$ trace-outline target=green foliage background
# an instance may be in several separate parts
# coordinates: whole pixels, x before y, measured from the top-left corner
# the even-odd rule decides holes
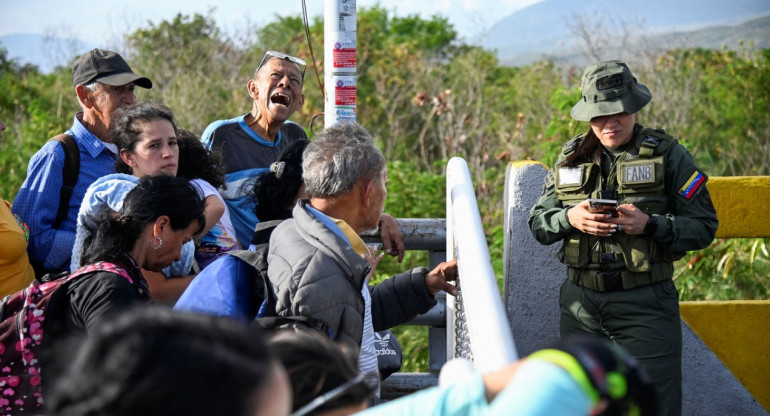
[[[453,155],[465,158],[471,169],[495,271],[502,278],[503,215],[502,202],[505,168],[510,160],[535,159],[552,166],[564,141],[589,127],[569,118],[569,110],[579,96],[580,68],[544,61],[518,68],[501,66],[493,53],[463,42],[445,18],[395,17],[379,5],[358,11],[358,121],[372,131],[389,162],[390,181],[386,211],[397,217],[444,217],[444,165]],[[710,176],[770,175],[770,51],[745,45],[738,50],[674,49],[660,52],[629,50],[608,58],[624,59],[653,93],[654,100],[639,113],[638,120],[648,126],[665,128],[692,152],[698,163]],[[136,71],[153,79],[153,90],[137,89],[140,99],[160,100],[174,109],[179,125],[200,133],[209,122],[243,113],[251,107],[244,87],[267,48],[301,56],[310,63],[305,82],[306,105],[292,119],[311,131],[319,127],[312,118],[323,111],[323,98],[300,16],[275,18],[274,22],[238,35],[226,35],[210,16],[180,14],[171,20],[149,25],[129,34],[116,47]],[[9,59],[5,50],[0,47],[0,116],[8,124],[0,154],[0,197],[11,201],[24,179],[28,159],[49,138],[67,129],[78,107],[71,82],[70,64],[48,75]],[[718,240],[702,252],[692,253],[677,263],[676,280],[682,300],[767,299],[770,282],[769,239]],[[425,328],[399,328],[406,355],[406,369],[427,369]],[[386,258],[378,269],[378,278],[415,266],[428,264],[426,253],[409,253],[402,265]],[[316,17],[309,26],[318,71],[322,78],[323,21]],[[72,61],[83,51],[73,51]]]

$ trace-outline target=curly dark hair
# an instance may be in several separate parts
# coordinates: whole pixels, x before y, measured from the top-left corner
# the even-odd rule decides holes
[[[177,141],[179,148],[179,160],[177,176],[185,178],[189,180],[199,179],[203,179],[215,188],[219,188],[225,184],[225,171],[220,152],[213,152],[206,148],[200,141],[199,136],[188,130],[180,128],[177,133]]]
[[[318,397],[352,380],[359,375],[358,362],[358,350],[356,346],[331,341],[328,337],[316,331],[305,331],[283,330],[278,332],[268,341],[269,348],[274,356],[282,363],[288,374],[293,393],[293,411],[296,411]],[[376,386],[362,381],[352,386],[342,395],[322,405],[311,414],[316,414],[360,403],[370,398],[374,393]]]

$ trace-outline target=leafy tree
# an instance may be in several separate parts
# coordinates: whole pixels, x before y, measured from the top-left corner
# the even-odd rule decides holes
[[[60,69],[51,74],[41,74],[36,67],[27,64],[23,66],[14,60],[9,60],[5,49],[0,47],[0,85],[4,85],[3,92],[0,96],[0,117],[7,125],[7,130],[3,133],[2,148],[0,152],[0,171],[4,179],[0,182],[0,197],[12,201],[26,176],[26,171],[29,158],[50,138],[66,130],[72,122],[72,117],[79,107],[72,88],[71,74]]]
[[[250,99],[245,92],[245,85],[256,67],[255,60],[249,53],[252,42],[247,35],[228,37],[223,35],[211,17],[197,14],[191,16],[179,14],[173,20],[157,23],[149,23],[147,28],[139,29],[127,37],[128,60],[136,71],[149,77],[153,82],[153,87],[147,94],[148,98],[164,102],[174,111],[179,125],[200,133],[211,122],[217,119],[230,118],[251,108]]]

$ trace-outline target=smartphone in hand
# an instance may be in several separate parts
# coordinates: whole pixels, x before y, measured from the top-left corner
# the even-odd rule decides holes
[[[613,217],[618,217],[617,205],[617,200],[609,199],[595,199],[591,198],[593,199],[589,199],[590,208],[590,212],[594,213],[598,213],[609,214]]]

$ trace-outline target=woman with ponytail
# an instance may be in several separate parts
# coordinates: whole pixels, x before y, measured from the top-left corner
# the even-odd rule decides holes
[[[59,276],[56,280],[31,287],[39,293],[33,313],[25,315],[27,329],[33,340],[23,352],[25,359],[32,358],[30,366],[37,377],[37,382],[30,381],[26,374],[18,374],[21,380],[20,389],[24,387],[38,398],[42,387],[44,396],[49,382],[57,377],[68,363],[66,356],[69,339],[91,333],[103,322],[108,321],[135,307],[151,303],[152,296],[144,276],[145,271],[159,271],[180,257],[182,248],[204,225],[203,204],[196,189],[183,179],[160,174],[143,177],[126,195],[121,210],[117,212],[104,210],[95,219],[95,226],[89,230],[82,257],[84,266],[66,276]],[[35,355],[39,349],[42,354],[38,364]],[[40,414],[35,407],[30,407],[34,414]],[[36,365],[43,369],[38,374]]]
[[[113,270],[100,270],[83,279],[78,279],[68,286],[64,322],[67,333],[87,332],[99,320],[126,309],[132,305],[152,301],[142,270],[158,272],[179,258],[183,244],[187,243],[201,228],[205,222],[203,214],[203,204],[196,190],[186,180],[167,175],[160,174],[142,177],[137,184],[126,196],[121,210],[117,213],[103,211],[97,219],[97,224],[86,241],[82,257],[84,268],[101,262],[112,264],[127,272],[129,279]]]

